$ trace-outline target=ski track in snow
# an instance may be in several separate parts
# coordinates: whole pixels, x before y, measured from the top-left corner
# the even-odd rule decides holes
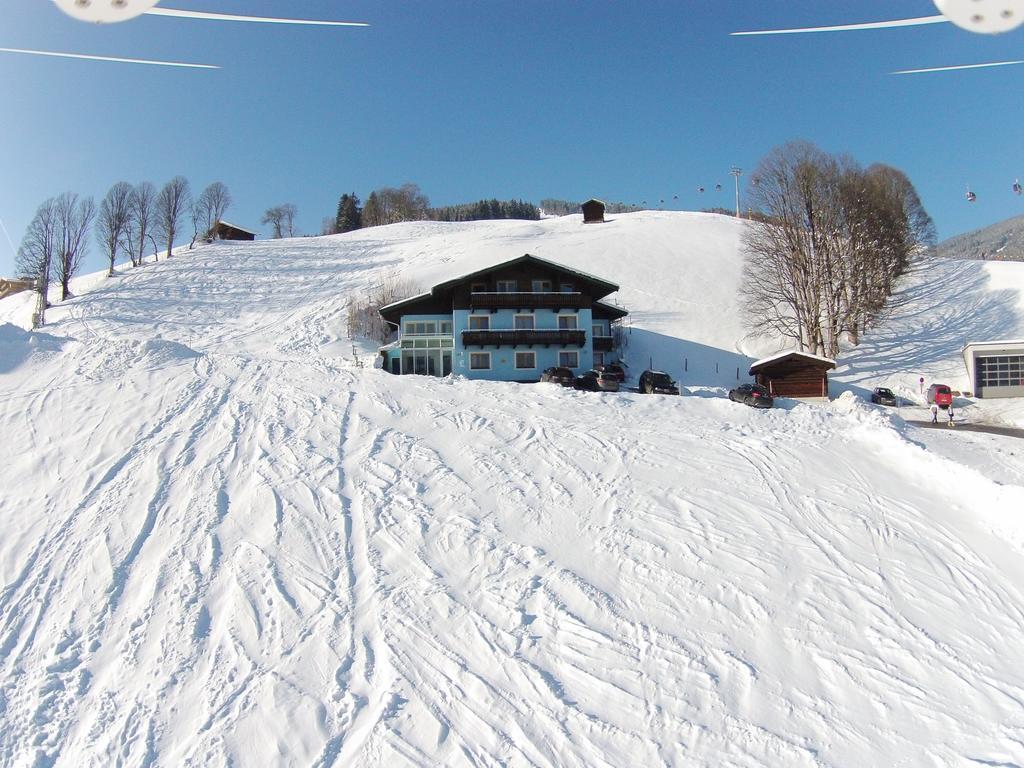
[[[423,224],[376,235],[209,248],[136,271],[55,310],[55,334],[71,339],[60,354],[38,355],[0,380],[0,524],[0,765],[216,765],[719,766],[1024,765],[1024,573],[1019,523],[998,515],[1024,509],[1024,487],[998,483],[921,448],[870,409],[807,406],[759,412],[716,398],[669,398],[572,392],[554,387],[389,376],[330,353],[342,335],[346,302],[391,271],[404,249],[415,249],[426,275],[492,246],[558,258],[555,236],[536,223],[473,246],[487,228]],[[446,250],[425,248],[423,237],[444,237]]]

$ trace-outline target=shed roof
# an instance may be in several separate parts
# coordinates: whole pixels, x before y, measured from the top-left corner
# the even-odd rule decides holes
[[[218,226],[223,225],[255,236],[259,233],[257,233],[239,226],[231,223],[222,219],[218,221]]]
[[[789,350],[780,352],[773,355],[754,362],[751,366],[749,371],[749,375],[753,375],[758,371],[772,364],[782,362],[790,359],[795,360],[802,360],[808,363],[817,363],[826,369],[831,369],[836,367],[835,361],[829,358],[795,350]]]

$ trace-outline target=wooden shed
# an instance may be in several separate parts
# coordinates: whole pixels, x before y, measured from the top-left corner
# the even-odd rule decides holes
[[[797,351],[784,351],[770,357],[757,361],[750,367],[749,374],[755,378],[756,382],[768,388],[772,395],[778,397],[827,399],[829,390],[827,372],[836,367],[835,361],[828,358]]]
[[[222,240],[245,241],[254,241],[256,237],[256,233],[249,231],[225,221],[221,220],[216,224],[216,238]]]
[[[24,291],[29,290],[33,288],[33,282],[29,280],[20,280],[0,278],[0,299]]]
[[[591,199],[581,204],[584,219],[584,223],[605,223],[604,215],[606,206],[604,202],[596,199]]]

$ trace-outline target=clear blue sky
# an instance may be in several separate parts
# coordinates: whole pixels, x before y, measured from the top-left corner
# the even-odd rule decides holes
[[[226,218],[255,230],[265,208],[288,201],[298,205],[300,231],[315,234],[346,190],[364,197],[374,188],[416,182],[436,206],[489,198],[601,198],[692,210],[733,203],[730,165],[752,169],[772,146],[803,137],[832,152],[847,152],[864,165],[883,161],[907,171],[944,238],[1024,212],[1024,199],[1011,194],[1013,179],[1024,174],[1022,67],[897,77],[887,74],[896,69],[1024,58],[1024,30],[995,38],[967,33],[949,24],[854,33],[747,38],[728,37],[734,30],[860,22],[936,14],[931,0],[722,0],[638,2],[531,0],[458,0],[442,3],[381,0],[162,0],[165,6],[195,10],[368,21],[371,28],[294,28],[147,17],[103,28],[74,22],[45,0],[1,0],[0,46],[221,64],[220,71],[180,70],[0,54],[0,216],[16,246],[39,202],[68,190],[100,199],[117,180],[163,182],[180,173],[197,192],[214,180],[226,182],[236,201]],[[14,252],[0,232],[0,275],[12,274]],[[963,201],[967,183],[979,196],[972,206]],[[87,267],[100,268],[96,245]]]

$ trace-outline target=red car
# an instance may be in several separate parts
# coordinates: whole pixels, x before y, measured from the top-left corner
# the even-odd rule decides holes
[[[927,394],[927,400],[929,404],[933,403],[937,404],[940,408],[947,409],[952,403],[953,397],[951,389],[948,385],[940,384],[932,384],[929,388]]]

